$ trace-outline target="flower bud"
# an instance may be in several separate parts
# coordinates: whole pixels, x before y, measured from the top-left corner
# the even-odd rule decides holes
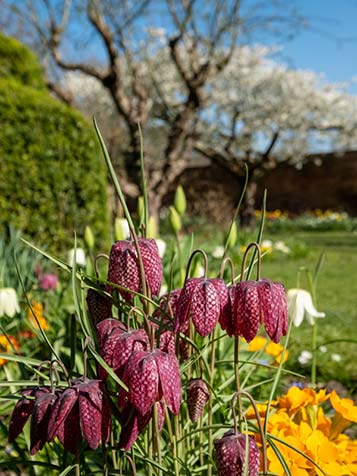
[[[84,235],[84,239],[87,246],[90,250],[93,250],[95,242],[94,236],[92,231],[90,227],[87,225],[85,228]]]
[[[143,196],[139,196],[137,202],[137,213],[139,222],[142,222],[144,218],[144,198]]]
[[[238,235],[237,226],[236,222],[233,222],[231,229],[228,232],[225,239],[225,242],[228,242],[228,249],[232,249],[235,245],[237,240]]]
[[[115,240],[118,241],[124,240],[129,238],[130,236],[130,231],[128,223],[126,219],[117,217],[115,220],[114,225],[114,230]]]
[[[148,228],[146,231],[147,238],[156,238],[158,233],[158,229],[156,220],[154,216],[150,216],[148,222]]]
[[[169,216],[170,224],[174,233],[177,234],[181,229],[182,225],[180,216],[176,209],[174,207],[170,207],[170,212]]]
[[[174,206],[176,210],[180,216],[183,216],[186,210],[187,205],[186,198],[183,188],[180,184],[176,190],[174,198]]]

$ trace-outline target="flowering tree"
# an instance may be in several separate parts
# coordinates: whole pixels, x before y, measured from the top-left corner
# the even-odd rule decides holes
[[[289,35],[300,22],[300,16],[286,8],[280,8],[279,2],[269,5],[256,4],[248,0],[241,6],[240,0],[178,1],[123,0],[119,2],[108,0],[72,0],[38,2],[26,1],[21,3],[5,0],[3,4],[12,6],[21,20],[21,35],[24,29],[29,31],[48,68],[48,84],[54,92],[67,102],[73,102],[73,96],[61,88],[58,79],[63,75],[57,71],[78,72],[97,81],[107,92],[107,96],[112,102],[114,112],[120,119],[126,133],[122,144],[126,183],[135,184],[127,192],[137,196],[140,170],[140,139],[138,131],[138,123],[146,130],[150,127],[160,131],[159,151],[155,150],[150,162],[150,147],[147,153],[149,166],[148,177],[152,213],[157,215],[163,197],[185,168],[193,152],[200,116],[205,117],[208,90],[214,78],[221,74],[229,65],[236,51],[238,38],[263,26],[266,33],[272,26],[275,31],[290,24]],[[6,14],[7,10],[3,8],[2,19],[6,19],[7,31],[18,32]],[[152,32],[147,25],[162,33],[156,42],[151,43]],[[161,57],[164,61],[156,71],[152,68]],[[171,100],[167,100],[166,92],[170,92]],[[166,83],[166,78],[174,81]]]

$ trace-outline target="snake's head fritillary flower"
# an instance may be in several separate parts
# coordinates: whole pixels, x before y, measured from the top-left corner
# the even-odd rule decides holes
[[[172,413],[178,414],[181,405],[182,393],[180,371],[177,359],[175,354],[162,352],[159,348],[151,352],[147,351],[141,351],[133,352],[125,368],[123,375],[123,380],[127,385],[129,390],[127,399],[131,402],[141,415],[145,415],[152,407],[155,401],[159,401],[163,397],[167,406]]]
[[[49,393],[42,393],[37,397],[31,413],[30,436],[30,454],[33,455],[43,448],[43,447],[47,441],[47,431],[52,409],[58,397],[55,393]]]
[[[189,416],[192,422],[196,422],[200,417],[203,413],[204,408],[210,397],[210,393],[207,384],[201,379],[197,378],[189,381],[187,385],[187,401]]]
[[[108,281],[119,285],[135,292],[141,292],[141,278],[138,258],[134,242],[130,240],[116,241],[112,246],[110,254],[108,276]],[[152,296],[159,296],[163,273],[161,260],[155,240],[151,239],[143,239],[139,238],[138,241],[145,274],[146,281]],[[129,302],[132,298],[133,294],[128,291],[119,290],[120,294]]]
[[[174,332],[185,331],[188,327],[191,318],[196,331],[203,337],[209,335],[215,328],[222,312],[228,301],[228,291],[222,279],[188,278],[182,290],[179,299],[174,327]]]
[[[273,342],[278,343],[282,335],[286,335],[288,324],[288,316],[286,296],[284,286],[280,283],[272,282],[266,279],[256,281],[243,281],[237,284],[235,289],[234,296],[232,327],[234,336],[243,336],[249,343],[257,334],[260,324],[263,324],[267,333]]]
[[[10,443],[14,441],[19,435],[22,431],[24,426],[29,418],[32,412],[33,408],[35,404],[36,398],[45,393],[49,392],[48,388],[44,387],[40,388],[34,388],[26,389],[21,392],[22,398],[18,400],[10,417],[9,434],[8,438]],[[28,398],[25,397],[32,397]]]
[[[90,318],[94,325],[95,325],[102,321],[106,319],[111,318],[112,304],[111,300],[107,297],[101,294],[97,291],[91,288],[89,288],[87,292],[86,300],[88,308],[88,314]]]
[[[113,329],[111,326],[114,325],[106,319],[107,327],[108,327],[107,332],[103,333],[99,341],[100,349],[100,355],[111,368],[116,372],[120,372],[121,368],[125,366],[129,360],[133,352],[146,350],[149,346],[149,341],[146,332],[142,329],[138,329],[134,330],[130,329],[127,330],[121,326],[116,325]],[[100,368],[99,376],[103,380],[108,376],[104,369]]]
[[[292,321],[296,327],[300,326],[305,316],[307,321],[312,325],[314,324],[316,318],[321,318],[325,317],[325,313],[317,311],[313,303],[311,294],[305,290],[301,289],[290,289],[287,293],[288,312],[290,317]]]
[[[226,432],[221,439],[215,440],[214,445],[215,447],[217,472],[218,476],[243,476],[245,474],[245,467],[247,464],[248,476],[258,476],[259,466],[260,461],[258,448],[254,436],[237,433],[233,430]],[[248,440],[248,461],[246,461],[246,443]]]
[[[2,288],[0,291],[0,317],[5,315],[9,317],[13,317],[17,314],[20,313],[20,309],[17,296],[16,290],[12,288]]]

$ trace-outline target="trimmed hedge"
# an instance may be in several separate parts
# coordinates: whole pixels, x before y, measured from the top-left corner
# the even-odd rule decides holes
[[[42,69],[34,53],[33,53],[25,46],[15,39],[4,35],[0,32],[0,78],[12,78],[16,79],[22,84],[36,88],[36,89],[45,90],[46,88]]]
[[[108,219],[106,189],[106,176],[98,145],[93,130],[82,115],[49,96],[48,91],[41,91],[21,84],[15,79],[1,79],[0,87],[0,232],[4,230],[9,224],[23,232],[37,243],[56,250],[73,247],[74,230],[79,235],[83,235],[85,225],[90,225],[101,244],[108,230]]]

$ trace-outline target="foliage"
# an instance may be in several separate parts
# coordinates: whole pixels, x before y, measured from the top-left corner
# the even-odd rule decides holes
[[[41,90],[45,90],[45,82],[43,76],[43,71],[34,53],[25,46],[15,39],[0,33],[0,78],[8,78],[10,77],[17,80],[22,84],[28,86]]]
[[[47,92],[22,85],[14,78],[0,80],[0,120],[2,125],[0,137],[1,176],[7,179],[0,182],[0,229],[4,231],[9,224],[35,238],[37,242],[55,249],[70,247],[74,231],[82,235],[87,224],[95,227],[99,242],[103,241],[107,228],[107,216],[105,174],[99,158],[96,141],[85,119],[77,112],[52,99]]]
[[[301,390],[295,384],[282,396],[282,389],[293,379],[299,381],[304,377],[284,367],[291,357],[287,350],[291,324],[288,331],[282,284],[260,279],[260,247],[254,243],[255,256],[246,261],[250,246],[234,258],[241,266],[241,273],[225,276],[224,256],[235,251],[235,238],[228,231],[221,256],[210,260],[212,276],[224,276],[227,283],[237,283],[232,291],[234,298],[230,308],[228,291],[221,279],[219,294],[208,277],[207,260],[201,279],[188,279],[189,273],[194,274],[198,266],[192,259],[193,255],[205,257],[203,252],[192,252],[193,238],[182,236],[182,223],[174,227],[173,246],[168,248],[164,268],[165,281],[170,289],[184,286],[178,301],[167,304],[157,294],[162,275],[155,241],[136,236],[146,231],[149,220],[146,207],[139,223],[133,223],[104,147],[108,167],[128,223],[133,240],[117,242],[112,246],[107,275],[104,266],[96,276],[78,264],[67,265],[57,258],[42,251],[62,272],[63,290],[44,291],[30,284],[26,294],[29,299],[22,311],[22,320],[14,320],[19,332],[7,336],[8,319],[0,342],[7,352],[0,364],[7,381],[2,385],[0,411],[7,421],[16,399],[18,407],[33,405],[29,438],[28,427],[10,444],[4,443],[4,457],[0,466],[17,474],[50,475],[79,474],[195,475],[214,474],[216,454],[214,444],[229,428],[247,440],[257,439],[262,456],[261,470],[266,474],[293,475],[297,468],[303,476],[323,476],[339,466],[348,465],[349,475],[356,475],[356,440],[340,433],[357,421],[357,408],[350,399],[342,399],[334,392],[309,388]],[[247,473],[247,454],[249,462],[249,475],[258,476],[258,461],[253,460],[249,445],[248,450],[238,455],[241,466],[234,474],[240,476]],[[111,437],[107,442],[104,419],[110,410],[104,405],[108,398],[112,415]],[[75,425],[84,438],[76,451],[72,447]],[[190,420],[192,407],[199,400],[202,414],[195,422]],[[19,343],[20,331],[31,325],[31,339]],[[45,414],[51,416],[47,427],[42,405],[46,401],[56,402]],[[11,419],[13,435],[14,422],[22,427],[24,416],[14,413]],[[263,336],[256,324],[264,325],[273,342]],[[30,396],[20,400],[20,388],[29,387]],[[253,299],[246,300],[237,290],[247,289]],[[205,393],[202,406],[202,395],[189,393],[194,386]],[[326,457],[331,451],[336,455],[333,468]],[[322,410],[322,404],[329,399],[333,409]],[[175,207],[178,216],[185,212],[176,200]],[[256,241],[262,242],[262,220]],[[251,276],[257,260],[257,281]],[[257,293],[257,289],[267,289],[271,294]],[[36,456],[30,460],[28,455],[29,447]],[[278,344],[281,335],[287,333],[287,338]],[[189,255],[190,259],[185,278],[186,259]],[[6,433],[6,424],[1,424],[0,431]],[[253,326],[255,338],[250,337]],[[47,441],[43,450],[38,450]]]

